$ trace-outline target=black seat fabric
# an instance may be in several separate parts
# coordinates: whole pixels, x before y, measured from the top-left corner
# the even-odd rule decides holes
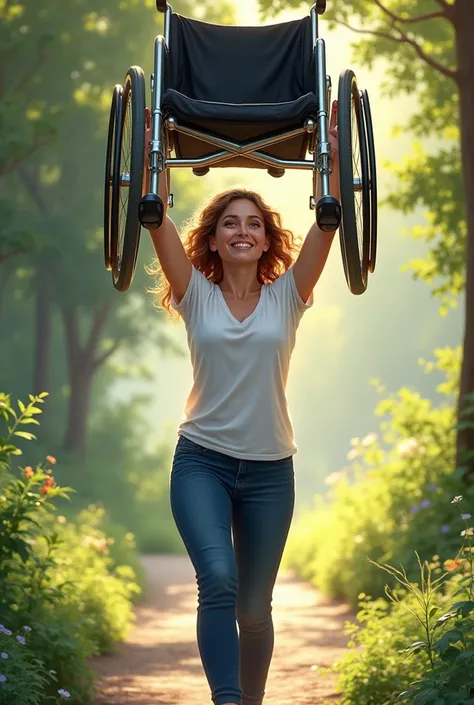
[[[268,136],[301,126],[307,117],[316,117],[317,99],[314,93],[316,77],[312,59],[312,38],[310,16],[301,20],[261,27],[220,26],[189,19],[174,13],[171,19],[170,48],[162,106],[164,117],[175,116],[182,124],[238,141],[244,141]],[[286,159],[302,159],[306,152],[308,136],[302,135],[276,144],[264,150],[268,154]],[[187,158],[199,157],[214,151],[213,147],[199,139],[174,133],[177,156]],[[255,162],[244,157],[234,157],[224,162],[220,166],[258,166]]]

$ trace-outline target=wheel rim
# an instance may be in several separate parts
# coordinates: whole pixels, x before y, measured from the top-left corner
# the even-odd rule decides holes
[[[112,217],[112,201],[113,179],[114,162],[116,147],[117,129],[117,124],[120,119],[120,104],[122,97],[122,85],[116,85],[113,90],[109,120],[105,167],[104,200],[104,258],[105,268],[109,271],[112,267],[111,237]]]
[[[373,273],[375,269],[377,250],[377,186],[377,180],[375,150],[373,128],[369,98],[367,90],[365,88],[361,93],[365,128],[366,132],[369,167],[370,210],[370,236],[369,259],[369,272]]]
[[[131,105],[131,93],[128,84],[123,103],[122,134],[123,135],[121,144],[120,159],[119,206],[118,238],[117,249],[117,279],[120,274],[121,264],[123,256],[126,226],[129,203],[130,189],[127,176],[129,180],[131,169],[132,120]]]
[[[357,295],[361,294],[367,289],[370,229],[369,181],[367,153],[367,144],[362,116],[361,100],[355,75],[352,71],[348,70],[341,73],[338,92],[339,110],[339,148],[342,218],[342,225],[340,229],[341,251],[345,274],[350,291]]]

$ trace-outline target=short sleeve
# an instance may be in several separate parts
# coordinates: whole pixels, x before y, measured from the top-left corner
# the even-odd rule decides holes
[[[280,307],[287,311],[287,313],[298,321],[305,312],[313,306],[313,292],[305,303],[298,292],[294,276],[293,267],[291,267],[283,274],[271,285],[274,295],[277,297]]]
[[[185,294],[178,304],[173,294],[171,296],[171,305],[182,317],[185,322],[192,316],[203,306],[204,298],[211,293],[214,284],[207,279],[198,269],[192,266],[191,276]]]

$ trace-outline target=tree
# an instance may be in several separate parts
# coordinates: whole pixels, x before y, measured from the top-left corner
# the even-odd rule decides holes
[[[154,9],[154,2],[105,0],[98,12],[95,0],[76,0],[66,4],[55,0],[39,3],[34,0],[22,0],[12,21],[11,33],[29,35],[28,50],[19,57],[7,57],[5,72],[20,101],[30,101],[39,108],[32,114],[33,123],[40,121],[46,108],[56,116],[56,139],[52,148],[38,149],[27,165],[13,164],[9,182],[16,206],[26,204],[42,237],[42,247],[36,249],[28,263],[29,273],[27,284],[36,300],[35,390],[51,389],[50,365],[52,354],[52,319],[54,310],[59,310],[65,338],[64,350],[68,364],[69,410],[66,416],[64,446],[68,451],[85,453],[86,431],[93,382],[97,373],[118,349],[140,351],[142,341],[153,341],[163,349],[169,343],[161,325],[163,321],[150,306],[144,305],[145,275],[139,266],[132,292],[124,296],[116,293],[102,265],[102,213],[104,156],[109,103],[113,84],[121,80],[129,65],[138,63],[151,71],[154,35],[159,31],[162,18]],[[52,38],[33,81],[24,85],[19,80],[35,46],[43,35]],[[230,5],[224,2],[212,8],[209,0],[203,0],[199,8],[203,19],[229,14]],[[175,9],[191,15],[194,9],[188,0],[181,0]],[[185,215],[184,209],[178,208],[177,219]],[[148,314],[153,314],[153,321],[145,322]],[[17,280],[15,286],[25,286]]]
[[[327,15],[329,29],[340,24],[366,37],[355,45],[355,59],[371,67],[378,58],[388,58],[387,78],[383,86],[385,92],[417,93],[421,110],[409,120],[406,127],[417,137],[438,136],[449,146],[441,148],[436,155],[428,155],[418,144],[415,153],[394,169],[400,180],[399,189],[386,200],[407,213],[422,204],[430,212],[428,225],[416,233],[432,244],[427,260],[411,263],[416,275],[430,282],[439,277],[443,282],[433,292],[444,296],[465,290],[465,322],[463,355],[458,402],[458,420],[468,407],[469,397],[474,394],[474,197],[474,45],[472,38],[474,6],[471,0],[329,0]],[[474,424],[459,427],[457,438],[457,464],[466,466],[465,476],[474,480]],[[301,0],[259,0],[263,13],[278,12],[287,7],[301,7]]]

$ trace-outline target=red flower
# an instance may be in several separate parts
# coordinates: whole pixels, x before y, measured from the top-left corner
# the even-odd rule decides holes
[[[47,477],[44,481],[40,491],[41,494],[47,494],[51,488],[55,487],[55,481],[53,477]]]

